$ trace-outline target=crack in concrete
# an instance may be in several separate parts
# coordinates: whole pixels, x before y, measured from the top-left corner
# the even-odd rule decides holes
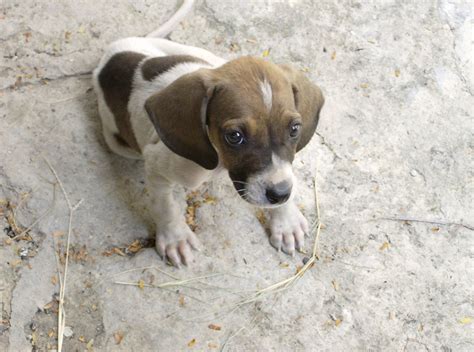
[[[319,136],[321,140],[321,144],[325,146],[330,152],[333,156],[333,161],[335,161],[338,159],[342,159],[337,153],[332,146],[332,145],[327,142],[324,136],[322,136],[319,132],[315,132],[315,134]]]
[[[456,45],[457,47],[456,41],[457,37],[456,32],[457,29],[453,26],[451,24],[449,20],[449,16],[445,10],[442,7],[438,0],[438,7],[439,11],[443,13],[445,17],[445,21],[451,33],[452,37],[452,50],[451,55],[454,61],[455,66],[458,76],[463,83],[465,91],[472,96],[474,96],[469,83],[461,67],[461,61],[456,51]]]

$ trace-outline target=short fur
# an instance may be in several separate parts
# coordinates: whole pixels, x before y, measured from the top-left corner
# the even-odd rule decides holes
[[[204,50],[157,38],[128,38],[111,44],[94,74],[94,84],[99,100],[99,111],[103,122],[104,136],[111,149],[122,155],[132,157],[144,156],[147,185],[151,198],[151,207],[157,222],[157,250],[162,256],[170,259],[175,265],[186,264],[192,260],[191,249],[199,245],[194,234],[187,226],[172,196],[172,184],[178,183],[188,187],[198,187],[202,182],[212,179],[216,173],[226,170],[242,198],[258,206],[271,208],[270,241],[276,248],[292,253],[303,245],[304,232],[308,230],[307,222],[292,201],[296,186],[291,164],[295,154],[309,142],[315,131],[324,100],[320,89],[312,83],[299,71],[287,65],[277,65],[258,58],[246,57],[226,61]],[[227,137],[232,134],[242,137],[242,143],[233,145]]]

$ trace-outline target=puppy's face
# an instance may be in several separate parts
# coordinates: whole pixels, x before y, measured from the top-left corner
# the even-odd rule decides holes
[[[292,196],[294,188],[294,178],[292,163],[295,153],[306,145],[314,133],[319,117],[319,113],[324,101],[320,89],[309,81],[302,73],[287,66],[273,64],[259,59],[244,57],[230,62],[216,69],[203,69],[178,79],[165,89],[150,98],[146,104],[146,108],[162,141],[172,150],[178,154],[194,161],[207,169],[214,169],[219,163],[225,167],[238,193],[247,201],[261,207],[271,207],[283,204]]]
[[[210,139],[217,152],[222,164],[226,168],[237,191],[246,201],[261,207],[269,207],[283,204],[292,196],[294,185],[294,175],[291,165],[301,136],[303,119],[296,108],[294,93],[291,83],[276,66],[265,62],[246,59],[241,61],[236,60],[223,67],[207,107],[207,117]]]

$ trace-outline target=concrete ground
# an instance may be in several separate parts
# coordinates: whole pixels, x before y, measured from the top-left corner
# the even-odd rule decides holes
[[[295,285],[283,291],[235,308],[235,303],[256,290],[293,275],[306,255],[299,253],[293,258],[277,252],[269,245],[265,231],[255,216],[256,210],[241,201],[226,178],[201,187],[188,204],[195,205],[197,233],[204,246],[193,267],[176,270],[162,262],[150,247],[153,228],[144,197],[143,162],[126,160],[109,152],[102,139],[96,105],[89,72],[96,66],[105,45],[118,38],[143,35],[157,28],[177,9],[174,1],[3,1],[0,7],[0,295],[0,351],[54,350],[57,345],[58,267],[62,268],[69,213],[61,190],[43,157],[53,165],[73,204],[83,199],[73,218],[65,307],[67,324],[64,351],[217,351],[474,351],[473,267],[474,121],[473,5],[468,1],[226,1],[210,0],[198,2],[194,13],[170,36],[173,40],[206,48],[226,58],[269,53],[268,60],[295,64],[323,88],[326,100],[317,134],[294,163],[300,185],[298,200],[309,219],[314,220],[313,177],[317,179],[323,226],[319,243],[319,260]],[[206,275],[199,281],[163,288],[141,287],[175,280],[169,274],[183,279]],[[31,232],[12,239],[32,224]],[[139,286],[119,285],[116,281],[134,283]],[[308,251],[314,240],[308,237]],[[59,249],[59,265],[54,251]]]

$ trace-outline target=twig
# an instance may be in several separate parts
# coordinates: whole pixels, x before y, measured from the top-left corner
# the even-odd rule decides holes
[[[49,208],[41,215],[29,226],[19,234],[14,236],[12,239],[15,240],[19,238],[20,238],[26,234],[39,222],[50,213],[53,209],[55,204],[56,196],[56,184],[53,184],[53,199],[51,204]]]
[[[63,343],[65,323],[66,321],[66,315],[64,307],[64,302],[66,287],[68,268],[69,256],[70,240],[72,229],[72,225],[73,215],[82,202],[82,199],[77,202],[76,205],[72,206],[67,193],[62,182],[54,168],[46,157],[42,156],[44,160],[55,177],[61,189],[67,204],[69,212],[69,217],[66,248],[65,261],[64,271],[62,281],[60,277],[60,290],[58,312],[58,351],[61,352]],[[61,276],[60,271],[57,275]]]
[[[411,218],[399,218],[381,217],[383,218],[378,218],[378,220],[397,221],[403,221],[412,222],[425,223],[439,225],[447,225],[445,226],[455,225],[463,227],[468,229],[474,231],[474,226],[472,225],[468,225],[461,222],[438,221],[425,220],[421,219]]]
[[[217,273],[215,274],[205,275],[203,276],[195,277],[188,279],[171,281],[165,282],[161,284],[156,285],[148,284],[144,284],[133,282],[128,282],[116,281],[115,284],[126,285],[136,286],[140,286],[156,288],[161,288],[177,286],[183,286],[187,283],[211,277],[222,275],[223,274]]]

